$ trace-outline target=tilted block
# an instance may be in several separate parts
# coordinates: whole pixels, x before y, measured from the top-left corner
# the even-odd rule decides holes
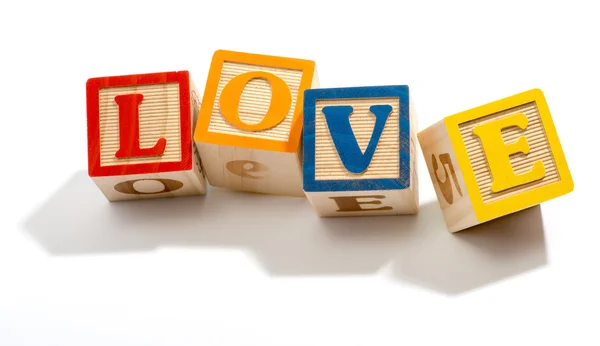
[[[573,190],[573,183],[567,163],[543,93],[538,88],[448,117],[419,133],[418,137],[428,168],[448,229],[454,232],[539,204],[545,201],[565,194]]]
[[[195,195],[206,194],[206,181],[202,171],[200,159],[192,139],[194,125],[199,111],[200,103],[197,91],[187,71],[93,78],[87,80],[88,164],[89,175],[110,201]]]
[[[314,89],[305,91],[304,108],[303,163],[304,191],[320,216],[358,216],[416,214],[418,209],[418,189],[416,169],[416,149],[415,144],[416,118],[407,86],[383,86],[379,87],[365,87]]]
[[[203,160],[203,166],[209,183],[214,186],[253,192],[303,197],[300,155],[299,151],[302,129],[302,110],[304,90],[318,85],[314,61],[219,50],[213,56],[194,138]]]

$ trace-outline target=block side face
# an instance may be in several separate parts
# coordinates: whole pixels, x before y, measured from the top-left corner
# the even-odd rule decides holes
[[[189,171],[189,175],[192,175],[198,182],[203,191],[207,191],[207,181],[205,173],[200,156],[199,150],[196,145],[193,145],[193,169]]]
[[[475,215],[471,199],[464,178],[464,172],[459,164],[454,150],[444,121],[441,121],[418,133],[418,138],[436,194],[439,203],[442,210],[447,227],[449,231],[453,232],[474,226],[479,223]]]
[[[311,87],[316,66],[313,61],[225,51],[218,51],[213,58],[195,137],[196,141],[200,142],[266,150],[289,152],[297,152],[302,131],[303,91]]]
[[[410,128],[410,188],[411,188],[414,201],[414,206],[416,210],[418,210],[419,204],[419,193],[418,162],[417,156],[418,156],[417,136],[418,126],[418,117],[414,103],[412,98],[409,94],[409,102],[410,110],[409,112]]]
[[[408,86],[385,86],[383,87],[366,87],[319,89],[307,90],[305,94],[304,145],[304,188],[306,192],[329,191],[362,191],[406,189],[411,186],[412,166],[411,138],[410,107]]]
[[[198,90],[194,82],[190,78],[190,110],[191,122],[192,126],[189,132],[191,139],[193,136],[193,130],[196,126],[201,103]],[[200,182],[206,191],[206,179],[202,162],[199,151],[194,141],[191,141],[193,163],[193,167],[192,172]]]
[[[99,93],[100,149],[100,167],[145,163],[178,162],[182,160],[180,92],[178,83],[166,83],[164,84],[143,85],[124,87],[114,87],[100,88]],[[116,158],[116,153],[120,147],[119,106],[115,100],[118,95],[143,94],[143,99],[139,106],[139,132],[140,148],[151,148],[162,138],[166,138],[166,146],[163,154],[159,156],[146,156],[123,159]]]
[[[303,191],[316,191],[315,172],[315,162],[316,134],[315,130],[316,110],[316,99],[318,95],[313,89],[305,90],[304,97],[304,103],[303,107],[304,111],[303,120],[302,151],[302,163],[303,185]]]
[[[250,192],[299,197],[305,197],[302,187],[302,176],[301,172],[299,154],[251,149],[197,142],[197,146],[203,161],[204,173],[212,186]]]
[[[535,89],[494,102],[446,119],[446,123],[455,123],[453,127],[449,126],[449,133],[461,167],[465,173],[465,179],[478,220],[482,222],[533,206],[571,191],[573,184],[542,92]]]
[[[190,77],[189,81],[190,101],[190,109],[192,122],[191,125],[191,138],[193,138],[193,132],[194,132],[197,125],[200,108],[202,103],[200,98],[200,94],[196,85]]]
[[[399,150],[400,144],[399,107],[400,103],[398,97],[386,97],[379,99],[324,99],[316,101],[315,141],[316,145],[315,152],[315,164],[317,168],[314,179],[321,181],[332,180],[383,179],[398,179],[400,175],[400,161]],[[374,105],[392,105],[392,110],[387,118],[376,148],[368,168],[358,176],[346,169],[334,144],[332,130],[328,125],[323,112],[325,106],[350,105],[353,109],[350,119],[351,128],[361,152],[365,153],[373,135],[376,119],[369,109]]]
[[[314,69],[313,77],[311,85],[309,89],[313,89],[321,87],[320,86],[320,81],[317,69],[316,70],[316,66]]]
[[[204,181],[199,179],[192,171],[180,171],[176,172],[167,172],[152,174],[140,174],[115,176],[91,177],[108,200],[112,202],[144,199],[148,199],[202,195],[206,194],[206,185]]]
[[[88,135],[89,176],[110,176],[188,170],[192,168],[192,123],[190,107],[189,75],[187,71],[97,78],[90,79],[87,84]],[[116,153],[123,150],[127,152],[134,146],[144,151],[154,147],[161,141],[165,141],[164,149],[152,154],[143,154],[121,157]],[[133,124],[125,123],[124,129],[120,129],[123,116],[120,112],[127,112],[128,117],[132,116]],[[131,135],[131,141],[126,144],[121,144],[123,135]],[[128,98],[127,106],[122,106],[123,98]],[[121,97],[121,107],[116,99]]]
[[[96,171],[100,160],[100,147],[99,142],[100,138],[99,129],[99,92],[98,79],[89,79],[86,85],[86,91],[87,133],[88,155],[88,174],[91,176],[97,175]]]
[[[293,70],[246,64],[225,61],[223,66],[210,119],[208,131],[213,133],[226,134],[284,142],[288,141],[292,127],[292,122],[296,113],[296,103],[298,99],[303,72],[302,70]],[[232,79],[245,73],[263,71],[274,75],[282,79],[288,87],[291,98],[291,105],[282,121],[275,127],[261,131],[252,132],[243,130],[234,126],[223,117],[220,110],[221,95],[224,88]],[[241,93],[239,104],[239,117],[243,123],[257,124],[265,117],[271,105],[272,92],[270,83],[267,79],[257,78],[249,81]]]
[[[560,181],[560,176],[545,133],[538,109],[534,101],[524,105],[493,114],[459,125],[459,129],[471,164],[480,195],[485,205],[498,200],[507,198],[523,192]],[[538,161],[542,162],[545,170],[545,174],[542,179],[536,180],[498,192],[493,192],[491,187],[493,179],[483,146],[479,138],[473,131],[474,127],[493,121],[517,114],[525,114],[528,121],[528,127],[524,130],[514,126],[504,129],[501,134],[505,144],[517,141],[521,137],[526,137],[530,150],[528,154],[518,153],[509,157],[510,163],[515,174],[524,174],[531,170],[534,164]]]
[[[408,188],[401,190],[374,190],[368,191],[306,192],[307,197],[319,216],[324,217],[372,216],[414,215],[418,213],[418,209],[414,192],[412,188]]]

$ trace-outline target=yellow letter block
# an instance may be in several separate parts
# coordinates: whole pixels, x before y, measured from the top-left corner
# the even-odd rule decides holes
[[[542,90],[534,89],[448,117],[419,133],[418,137],[428,168],[448,229],[454,232],[527,208],[573,191],[573,181]]]
[[[202,164],[209,183],[214,186],[252,192],[304,197],[302,182],[300,147],[301,140],[304,90],[319,86],[314,61],[220,50],[214,53],[195,131],[194,139],[203,160]]]

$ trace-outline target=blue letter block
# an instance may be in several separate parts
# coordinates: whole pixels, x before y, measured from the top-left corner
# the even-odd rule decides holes
[[[415,128],[408,86],[380,86],[322,89],[309,89],[304,92],[303,168],[304,191],[321,216],[396,215],[405,214],[416,214],[418,205],[416,170]]]

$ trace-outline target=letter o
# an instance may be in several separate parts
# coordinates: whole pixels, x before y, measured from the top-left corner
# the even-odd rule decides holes
[[[282,79],[274,74],[262,71],[253,71],[240,74],[229,81],[221,92],[219,108],[221,113],[226,120],[234,126],[247,131],[262,131],[274,127],[283,121],[286,117],[291,107],[292,99],[291,92],[286,82]],[[271,100],[269,108],[263,119],[259,123],[253,124],[244,123],[240,118],[239,113],[239,105],[242,93],[248,83],[254,79],[264,79],[271,85]]]
[[[131,180],[119,183],[114,186],[114,189],[119,192],[126,194],[137,194],[142,195],[155,194],[175,191],[181,188],[184,184],[178,180],[168,179],[137,179],[135,180]],[[135,189],[134,184],[139,181],[146,181],[148,180],[160,182],[164,186],[163,190],[156,192],[151,192],[149,193],[145,192],[141,192]]]

